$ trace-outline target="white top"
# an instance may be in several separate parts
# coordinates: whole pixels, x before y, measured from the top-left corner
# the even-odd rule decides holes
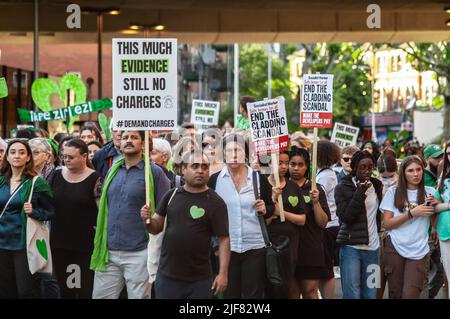
[[[231,251],[241,253],[254,249],[259,249],[265,247],[260,225],[254,204],[256,200],[253,188],[252,174],[253,170],[247,165],[248,172],[245,186],[238,192],[232,180],[227,165],[221,171],[218,176],[215,190],[219,196],[221,196],[226,203],[228,211],[229,231]]]
[[[352,245],[350,246],[356,249],[367,250],[375,250],[379,248],[379,239],[377,225],[377,220],[376,220],[378,209],[379,203],[377,195],[375,189],[373,185],[367,189],[366,193],[365,205],[367,216],[369,239],[369,245]],[[356,178],[352,178],[353,182],[356,187]]]
[[[428,242],[429,236],[428,232],[430,224],[430,217],[414,217],[393,230],[390,230],[390,237],[393,245],[400,256],[409,259],[418,260],[426,256],[429,251],[429,247]],[[401,212],[396,208],[394,202],[397,186],[393,186],[388,189],[384,197],[380,206],[381,212],[389,211],[393,213],[395,218],[396,217],[407,213],[407,206],[403,212]],[[417,190],[407,190],[410,209],[417,206]],[[434,194],[435,190],[431,187],[425,186],[426,196]]]
[[[325,169],[319,169],[318,173],[316,176],[316,182],[321,185],[325,193],[330,212],[331,217],[331,221],[327,222],[326,228],[334,227],[335,226],[339,226],[339,221],[336,212],[337,209],[335,201],[334,192],[336,187],[338,183],[336,173],[330,168]]]

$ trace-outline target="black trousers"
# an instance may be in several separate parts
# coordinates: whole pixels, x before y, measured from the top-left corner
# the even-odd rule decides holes
[[[92,254],[62,249],[52,249],[54,270],[58,282],[60,287],[61,297],[63,299],[91,299],[92,296],[94,277],[95,272],[89,269],[91,255]],[[76,265],[77,269],[73,266],[68,269],[69,265]],[[76,278],[77,274],[80,278]]]
[[[155,288],[155,299],[212,299],[212,292],[211,288],[213,280],[209,278],[192,282],[188,282],[184,281],[174,280],[163,275],[159,272],[157,272],[156,279],[154,284]]]
[[[429,299],[434,299],[442,287],[444,283],[445,272],[441,260],[441,256],[439,247],[439,243],[436,245],[430,245],[430,270],[434,263],[436,271],[434,276],[429,284]]]
[[[27,258],[26,251],[14,251],[0,250],[0,299],[31,298],[41,298],[40,279],[38,275],[32,275],[29,270],[28,262]]]
[[[231,252],[230,264],[229,265],[228,287],[225,293],[225,298],[230,299],[263,299],[266,286],[266,274],[265,257],[266,251],[265,247],[260,249],[250,250],[242,253]]]

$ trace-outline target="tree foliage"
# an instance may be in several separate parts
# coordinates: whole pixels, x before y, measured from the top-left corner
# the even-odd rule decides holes
[[[450,138],[450,58],[450,45],[448,42],[426,43],[413,43],[411,42],[406,44],[406,46],[398,46],[408,53],[410,62],[415,62],[419,71],[433,71],[437,74],[438,90],[438,96],[433,99],[433,107],[436,109],[444,108],[444,130],[443,135],[446,141]]]
[[[254,96],[258,101],[268,97],[268,55],[267,46],[262,44],[250,44],[240,46],[239,55],[239,90],[240,96],[249,95]],[[289,72],[289,65],[287,61],[279,58],[276,54],[272,54],[272,67],[271,94],[272,98],[279,96],[283,96],[285,100],[287,114],[288,120],[294,116],[294,101],[290,87]],[[285,51],[291,52],[293,48],[289,48]]]
[[[358,126],[360,125],[360,116],[369,111],[371,104],[371,83],[369,79],[370,73],[370,68],[364,61],[365,50],[361,45],[357,44],[342,43],[340,44],[321,44],[316,46],[313,53],[311,69],[311,73],[334,74],[333,87],[333,121]]]
[[[357,126],[361,123],[358,118],[370,109],[371,84],[369,78],[370,68],[364,61],[365,50],[360,44],[353,44],[343,43],[341,44],[323,44],[301,45],[305,52],[305,61],[302,69],[303,74],[311,73],[334,74],[333,111],[334,121],[346,123]],[[267,97],[268,82],[267,69],[268,64],[267,47],[261,44],[240,45],[239,58],[239,78],[240,96],[251,95],[260,100]],[[286,107],[290,130],[298,130],[299,116],[299,109],[295,107],[297,93],[290,90],[289,65],[286,56],[293,53],[295,46],[290,45],[282,47],[280,58],[273,54],[272,61],[272,79],[271,83],[272,97],[284,96],[286,100]]]

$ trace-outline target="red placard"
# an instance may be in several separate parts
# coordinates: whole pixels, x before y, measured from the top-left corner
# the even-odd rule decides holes
[[[289,137],[288,135],[284,135],[276,138],[256,141],[254,143],[255,150],[258,156],[261,155],[265,155],[275,153],[277,153],[288,150],[288,145]]]
[[[333,117],[331,113],[327,113],[307,112],[301,112],[300,115],[300,121],[301,125],[299,126],[306,128],[332,128],[332,119]]]

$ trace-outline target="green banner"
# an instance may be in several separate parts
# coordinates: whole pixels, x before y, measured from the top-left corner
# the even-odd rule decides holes
[[[36,112],[32,110],[18,108],[19,118],[21,122],[34,122],[54,120],[66,120],[66,117],[71,117],[89,113],[94,112],[100,111],[108,109],[112,107],[112,103],[109,98],[105,98],[105,99],[83,103],[65,108],[57,109],[45,112]]]

